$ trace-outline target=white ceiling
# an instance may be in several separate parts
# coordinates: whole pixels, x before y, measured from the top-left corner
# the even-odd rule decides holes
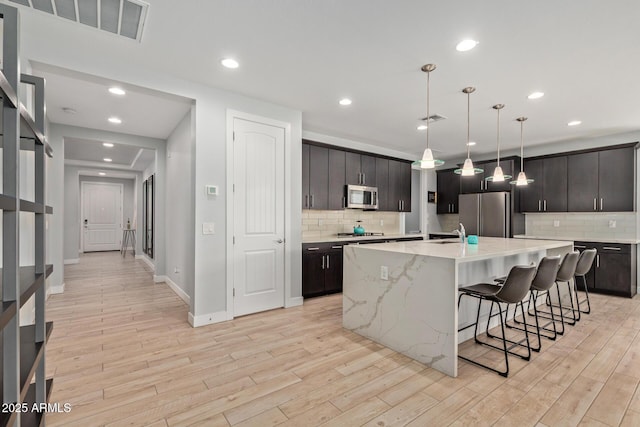
[[[65,160],[68,164],[72,164],[96,167],[106,169],[117,169],[137,171],[141,172],[145,170],[152,164],[155,159],[155,150],[145,149],[138,147],[113,143],[114,147],[105,147],[102,141],[65,137]],[[110,158],[113,162],[105,162],[103,158]]]
[[[252,0],[211,2],[151,0],[141,43],[124,41],[91,28],[22,7],[24,43],[38,43],[69,49],[88,60],[104,64],[104,76],[116,64],[156,70],[191,81],[234,91],[303,111],[303,129],[366,142],[417,155],[424,147],[424,133],[416,130],[419,118],[425,115],[426,78],[419,68],[427,62],[438,66],[432,75],[431,111],[449,118],[431,126],[431,144],[447,158],[462,155],[466,146],[466,99],[460,90],[468,85],[478,88],[471,98],[471,139],[479,142],[473,151],[488,153],[496,148],[496,115],[490,106],[502,102],[502,147],[515,148],[519,143],[519,127],[513,118],[526,115],[525,136],[527,144],[539,144],[640,130],[640,85],[636,79],[640,63],[639,27],[640,3],[636,0],[606,2],[599,0],[493,0],[489,1],[461,0],[453,2],[424,0],[276,1]],[[161,137],[167,131],[146,125],[155,118],[148,107],[131,109],[126,101],[119,104],[97,88],[95,92],[58,93],[53,78],[48,84],[51,120],[73,120],[59,112],[60,107],[77,101],[86,127],[108,128],[102,107],[126,117],[126,125],[137,126],[135,133]],[[481,43],[473,50],[462,54],[453,47],[464,38],[474,38]],[[222,69],[218,60],[229,55],[241,62],[238,70]],[[546,93],[544,98],[531,102],[526,96],[535,89]],[[345,109],[336,102],[347,95],[354,103]],[[582,120],[581,126],[567,127],[568,120]]]

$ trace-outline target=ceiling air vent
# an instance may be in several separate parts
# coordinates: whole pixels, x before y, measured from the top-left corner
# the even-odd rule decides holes
[[[9,0],[12,2],[73,21],[80,23],[137,41],[141,40],[144,25],[149,5],[139,0]]]
[[[419,120],[421,120],[425,122],[431,123],[447,119],[445,116],[437,114],[433,114],[428,117],[424,117]]]

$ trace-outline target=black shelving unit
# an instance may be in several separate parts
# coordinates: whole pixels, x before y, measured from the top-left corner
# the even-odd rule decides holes
[[[2,69],[0,73],[0,96],[3,100],[0,127],[2,153],[2,190],[0,194],[0,210],[2,214],[2,267],[0,271],[0,286],[2,301],[0,308],[0,351],[2,362],[0,373],[0,398],[3,404],[25,404],[30,409],[26,413],[14,412],[0,413],[0,426],[20,426],[45,425],[45,411],[31,411],[34,403],[40,405],[48,402],[53,380],[45,379],[46,344],[53,327],[52,322],[45,322],[45,280],[53,271],[52,265],[45,264],[46,232],[46,216],[53,213],[53,208],[45,204],[45,157],[54,154],[45,137],[44,79],[19,73],[19,14],[17,9],[0,3],[0,17],[2,21],[3,40]],[[35,233],[33,265],[24,266],[20,256],[21,232],[21,212],[34,215]],[[34,200],[21,200],[20,195],[25,185],[20,179],[20,151],[33,151],[34,186],[28,189],[34,193]],[[32,297],[35,302],[35,324],[20,325],[20,310]],[[29,96],[33,102],[33,117],[20,100]]]

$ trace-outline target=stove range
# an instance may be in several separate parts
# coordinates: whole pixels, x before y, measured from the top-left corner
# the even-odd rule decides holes
[[[365,232],[364,234],[346,233],[337,233],[338,238],[339,237],[360,237],[379,236],[384,236],[384,233],[380,232]]]

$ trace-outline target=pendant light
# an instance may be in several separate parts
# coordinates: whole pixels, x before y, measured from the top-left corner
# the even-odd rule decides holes
[[[430,112],[430,73],[437,68],[435,64],[427,64],[421,67],[421,70],[427,74],[427,91],[426,104],[427,108],[426,123],[426,148],[423,154],[422,159],[414,163],[424,169],[431,169],[444,164],[443,160],[434,159],[432,151],[429,146],[429,130],[430,126],[429,122]]]
[[[520,122],[521,134],[521,147],[520,154],[521,160],[520,171],[516,180],[510,182],[510,184],[520,186],[526,186],[530,183],[534,182],[534,179],[528,179],[524,171],[523,164],[524,160],[523,151],[524,142],[523,144],[523,125],[527,118],[528,117],[518,117],[516,120]]]
[[[500,109],[504,108],[504,104],[497,104],[491,107],[497,111],[497,165],[494,171],[492,176],[486,178],[486,181],[499,182],[503,182],[512,178],[512,175],[505,175],[502,170],[500,166]]]
[[[463,176],[472,176],[484,172],[484,170],[480,168],[475,168],[470,157],[470,94],[475,91],[475,87],[467,87],[462,90],[463,93],[467,94],[467,157],[462,168],[454,170],[454,173],[459,174]]]

